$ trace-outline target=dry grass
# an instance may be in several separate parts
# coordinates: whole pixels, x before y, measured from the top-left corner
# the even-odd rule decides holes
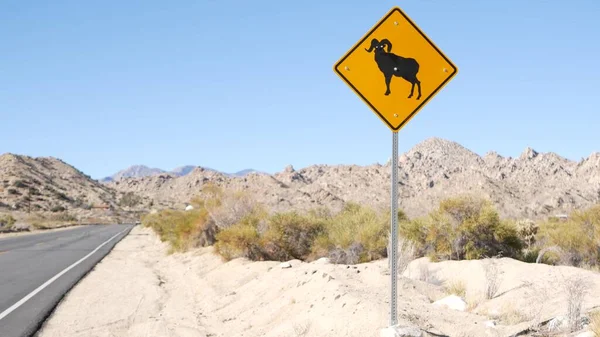
[[[553,290],[546,286],[539,285],[529,282],[523,284],[526,290],[524,295],[530,304],[528,307],[528,315],[531,321],[532,321],[531,328],[534,331],[540,331],[544,323],[542,314],[550,298],[550,294]]]
[[[600,337],[600,311],[595,311],[597,312],[590,313],[590,323],[589,327],[591,332],[592,331],[595,335],[596,337]]]
[[[484,297],[479,295],[480,296],[472,296],[474,295],[471,296],[466,298],[467,305],[467,309],[465,309],[469,312],[473,312],[480,304],[484,302]]]
[[[447,294],[453,294],[459,296],[463,298],[466,298],[466,286],[463,280],[453,280],[451,281],[447,281],[445,285],[445,289]]]
[[[500,310],[500,314],[496,317],[491,317],[498,320],[503,324],[510,325],[515,325],[524,322],[528,321],[529,319],[528,315],[519,308],[515,307],[515,305],[511,302],[506,302],[502,304]]]
[[[398,246],[397,265],[399,274],[403,274],[407,268],[411,261],[412,261],[417,257],[416,252],[416,248],[414,242],[411,241],[399,235],[398,242]],[[391,240],[389,240],[388,247],[391,247]],[[389,251],[388,254],[389,257]]]
[[[499,289],[501,281],[500,277],[500,273],[499,269],[497,265],[496,259],[493,258],[486,261],[484,265],[485,271],[485,299],[493,299],[496,295]]]
[[[299,323],[295,323],[293,327],[295,336],[298,337],[302,337],[307,336],[308,333],[310,329],[310,322],[306,321],[306,322]]]
[[[419,265],[418,266],[418,274],[417,279],[424,282],[431,283],[433,277],[431,273],[429,268],[429,264],[425,261],[420,261]]]
[[[582,276],[574,276],[573,277],[562,280],[561,285],[566,293],[567,301],[567,316],[569,327],[571,332],[578,331],[581,327],[582,308],[584,299],[589,289],[589,284]]]

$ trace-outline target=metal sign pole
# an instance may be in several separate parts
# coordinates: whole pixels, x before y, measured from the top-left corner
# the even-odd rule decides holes
[[[391,243],[389,259],[390,259],[391,291],[390,327],[397,325],[397,267],[398,258],[397,257],[398,235],[398,164],[398,132],[392,132],[393,134],[392,158],[391,167],[392,171],[391,178]]]

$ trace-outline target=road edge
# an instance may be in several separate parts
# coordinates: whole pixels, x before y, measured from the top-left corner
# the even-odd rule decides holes
[[[73,288],[75,287],[86,277],[94,270],[96,265],[102,261],[105,257],[111,253],[115,246],[119,243],[139,224],[132,224],[130,228],[126,230],[118,237],[114,239],[111,243],[107,244],[108,249],[92,267],[78,278],[73,283],[65,293],[52,304],[51,308],[44,317],[40,320],[36,326],[34,326],[33,331],[26,337],[38,337],[40,332],[46,324],[52,317],[56,311],[56,310]]]

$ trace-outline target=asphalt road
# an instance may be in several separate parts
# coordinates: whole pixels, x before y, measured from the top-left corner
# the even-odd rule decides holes
[[[33,336],[64,295],[104,257],[131,229],[133,225],[96,225],[58,231],[5,238],[0,238],[0,337],[26,337]]]

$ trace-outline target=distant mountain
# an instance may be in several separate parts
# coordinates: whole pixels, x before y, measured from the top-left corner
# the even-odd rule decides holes
[[[251,173],[262,173],[253,169],[245,169],[243,170],[242,170],[232,174],[229,174],[227,175],[239,177],[244,176]]]
[[[169,172],[177,176],[184,176],[188,174],[196,168],[198,166],[191,165],[188,165],[184,166],[178,167]]]
[[[135,165],[123,170],[122,170],[111,176],[103,178],[99,181],[105,183],[117,181],[123,178],[141,178],[165,173],[180,177],[185,176],[192,172],[192,171],[199,166],[191,165],[187,165],[176,168],[170,171],[163,170],[158,168],[153,168],[143,165]],[[253,169],[246,169],[233,173],[226,173],[207,167],[203,167],[204,170],[211,171],[234,177],[241,177],[253,172],[259,172]]]
[[[123,178],[137,178],[150,176],[158,174],[165,173],[165,171],[161,169],[155,168],[151,168],[144,165],[134,165],[130,167],[120,171],[113,175],[102,179],[101,182],[108,182],[115,181],[119,180]]]

